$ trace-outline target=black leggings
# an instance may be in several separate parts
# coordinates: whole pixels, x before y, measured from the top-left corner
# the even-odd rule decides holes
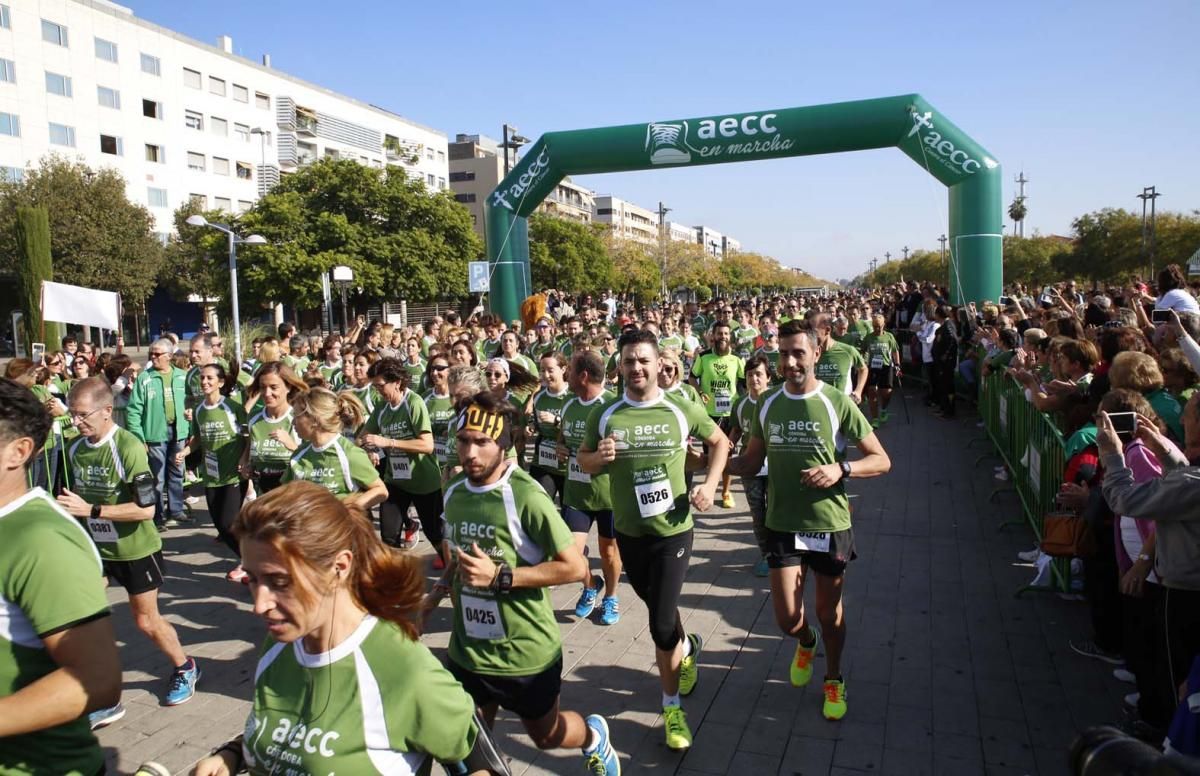
[[[685,532],[666,537],[652,536],[633,537],[617,532],[617,543],[626,576],[638,597],[647,605],[649,612],[649,628],[656,647],[663,651],[671,651],[683,638],[684,632],[678,611],[678,602],[689,563],[694,533],[690,529]]]
[[[443,503],[441,489],[425,494],[414,494],[404,490],[397,484],[388,481],[386,485],[388,492],[388,499],[380,508],[380,530],[382,541],[390,546],[399,546],[410,505],[415,505],[423,532],[440,554],[444,536]]]
[[[239,483],[216,487],[206,487],[205,494],[209,512],[218,537],[236,556],[240,558],[240,550],[238,541],[233,535],[230,530],[239,514],[249,483],[243,479]]]
[[[273,473],[262,472],[255,475],[254,480],[256,495],[261,496],[280,486],[282,482],[283,472]]]
[[[565,478],[562,474],[536,466],[530,468],[530,475],[540,484],[550,497],[555,504],[560,504]]]

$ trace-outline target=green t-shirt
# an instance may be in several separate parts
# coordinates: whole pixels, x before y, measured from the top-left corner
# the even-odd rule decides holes
[[[852,392],[852,386],[850,378],[851,368],[863,368],[866,363],[858,349],[845,344],[834,341],[830,341],[828,346],[823,352],[815,367],[817,378],[838,390],[848,395]]]
[[[540,372],[537,362],[528,356],[522,353],[517,353],[511,361],[519,365],[535,377],[539,376]]]
[[[309,481],[325,487],[330,493],[341,498],[368,488],[381,478],[365,452],[340,433],[322,447],[312,443],[305,443],[291,458],[288,469],[283,473],[282,482],[297,480]]]
[[[750,434],[763,441],[767,451],[766,461],[769,471],[766,524],[771,530],[783,532],[847,530],[851,525],[849,504],[843,479],[830,488],[819,489],[803,486],[800,474],[805,469],[839,462],[845,459],[847,440],[855,442],[872,434],[872,428],[863,414],[845,394],[821,382],[814,391],[806,394],[791,394],[783,385],[761,397]]]
[[[561,475],[565,475],[567,471],[565,464],[560,464],[556,453],[559,427],[564,406],[574,396],[565,386],[560,393],[556,395],[543,388],[537,391],[532,398],[532,411],[529,419],[537,431],[531,457],[531,466]],[[544,423],[538,417],[539,412],[548,412],[554,416],[554,422]]]
[[[107,615],[108,608],[99,555],[77,519],[68,515],[42,490],[36,487],[0,509],[0,613],[0,697],[8,697],[60,668],[46,651],[42,637]],[[76,719],[44,730],[0,739],[0,773],[15,776],[53,774],[92,776],[102,768],[105,758],[96,738],[90,731],[86,714]]]
[[[659,342],[660,349],[669,349],[682,350],[683,346],[683,338],[678,334],[673,334],[660,337]]]
[[[186,374],[185,379],[186,401],[186,408],[193,409],[204,401],[203,395],[203,391],[200,384],[200,375],[201,367],[192,366]]]
[[[528,347],[531,355],[534,359],[539,359],[547,353],[556,351],[559,344],[552,340],[544,343],[536,341]]]
[[[396,625],[368,615],[348,638],[325,654],[305,652],[302,639],[288,644],[267,640],[256,667],[253,707],[244,729],[243,752],[248,772],[254,776],[296,774],[409,774],[429,776],[435,761],[454,763],[465,758],[475,744],[474,704],[469,695],[424,645],[405,636]]]
[[[614,399],[616,395],[609,391],[604,391],[589,402],[573,395],[563,407],[560,428],[561,440],[570,452],[562,496],[562,506],[588,511],[601,510],[611,510],[612,506],[608,473],[592,475],[584,472],[578,463],[577,453],[585,438],[588,418],[594,408],[600,404]]]
[[[456,414],[453,405],[453,401],[449,395],[439,395],[430,390],[422,396],[430,418],[431,428],[434,438],[434,456],[439,466],[446,465],[449,451],[455,444],[453,437],[452,424]]]
[[[343,365],[341,362],[331,365],[326,362],[322,362],[318,369],[319,374],[322,376],[333,390],[338,390],[343,384],[344,378]]]
[[[418,358],[417,362],[413,363],[405,359],[402,364],[405,371],[409,375],[410,385],[415,387],[420,386],[424,377],[426,368],[426,363],[424,359]]]
[[[748,394],[739,398],[732,415],[734,428],[740,432],[741,450],[743,454],[750,441],[752,428],[762,395],[757,399],[753,399]],[[765,460],[763,465],[756,476],[761,477],[768,477],[769,465]]]
[[[583,447],[595,451],[600,439],[614,434],[616,441],[616,459],[607,466],[616,530],[628,536],[669,536],[688,531],[692,526],[690,503],[684,477],[687,442],[689,437],[709,438],[717,426],[701,407],[677,395],[660,391],[656,397],[645,402],[637,402],[624,396],[608,400],[594,409],[588,418]]]
[[[193,433],[198,437],[203,454],[203,478],[205,487],[220,487],[239,483],[241,478],[238,467],[246,445],[247,413],[241,404],[223,397],[217,405],[211,406],[203,402],[195,409],[192,427]]]
[[[350,386],[343,389],[350,392],[359,400],[363,407],[367,416],[373,413],[375,409],[382,401],[381,397],[376,388],[368,382],[368,385],[362,388]]]
[[[776,381],[780,376],[780,352],[778,349],[772,350],[768,350],[764,348],[760,348],[756,350],[755,355],[762,356],[767,359],[770,365],[771,379]]]
[[[709,398],[705,404],[707,413],[714,417],[726,417],[730,415],[737,396],[737,381],[744,378],[744,361],[733,352],[722,357],[711,351],[698,358],[692,367],[691,374],[699,379],[699,392]]]
[[[543,488],[513,462],[498,481],[478,488],[461,473],[448,484],[443,502],[449,542],[469,553],[473,542],[495,562],[507,562],[511,568],[533,566],[551,559],[573,543],[573,536]],[[561,657],[561,639],[548,588],[519,588],[506,594],[464,586],[457,574],[454,578],[454,620],[448,655],[458,665],[480,675],[509,676],[529,676],[545,669]]]
[[[111,505],[132,503],[134,499],[130,484],[137,475],[150,473],[145,445],[126,429],[114,427],[94,445],[85,437],[78,438],[69,448],[70,474],[68,487],[90,505]],[[162,542],[152,520],[122,521],[88,517],[85,525],[96,544],[100,555],[104,560],[139,560],[161,550]]]
[[[705,408],[704,402],[696,388],[689,383],[683,382],[677,382],[665,391],[668,393],[676,395],[694,403],[701,408]]]
[[[749,325],[745,325],[737,328],[733,333],[733,353],[743,360],[750,357],[753,353],[756,347],[755,342],[759,335],[759,331],[753,326]]]
[[[877,369],[893,367],[894,363],[892,356],[899,351],[898,343],[891,332],[885,331],[880,334],[870,333],[862,337],[859,347],[864,356],[869,369]]]
[[[285,430],[297,444],[301,441],[293,428],[293,413],[290,406],[287,411],[277,419],[268,418],[265,410],[261,410],[250,418],[248,425],[250,446],[250,463],[256,473],[261,474],[279,475],[287,470],[292,454],[282,443],[271,436],[274,430]]]
[[[414,391],[406,389],[398,405],[381,402],[365,423],[363,432],[398,440],[414,440],[423,433],[432,433],[431,421],[424,401]],[[406,453],[393,449],[382,450],[385,466],[385,481],[394,483],[404,491],[416,494],[424,494],[434,492],[440,488],[440,471],[434,455]]]

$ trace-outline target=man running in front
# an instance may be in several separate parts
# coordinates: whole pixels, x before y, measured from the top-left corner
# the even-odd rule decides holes
[[[697,662],[703,639],[697,634],[685,635],[678,611],[678,602],[693,546],[691,506],[702,512],[711,507],[728,457],[728,439],[701,407],[678,395],[665,393],[658,386],[659,356],[657,337],[649,330],[632,330],[621,336],[618,349],[625,393],[598,406],[589,416],[583,442],[577,454],[579,465],[588,474],[608,473],[618,549],[631,586],[647,606],[662,692],[664,726],[667,746],[675,751],[689,748],[693,739],[679,700],[693,691],[698,680]],[[706,441],[711,451],[706,481],[687,492],[684,478],[685,460],[689,435]]]
[[[732,474],[754,477],[766,460],[769,470],[767,506],[767,555],[774,615],[782,632],[798,641],[790,672],[791,683],[799,688],[810,682],[819,634],[811,625],[804,608],[804,589],[810,567],[815,574],[815,599],[817,618],[826,643],[823,716],[838,721],[847,713],[846,690],[840,663],[846,636],[842,604],[843,581],[848,562],[855,557],[849,504],[845,489],[845,479],[877,476],[890,471],[891,462],[868,422],[849,396],[817,379],[815,367],[821,356],[819,333],[795,319],[781,327],[780,366],[785,383],[760,399],[745,453],[729,461]],[[864,457],[853,462],[846,460],[846,440],[856,443]]]

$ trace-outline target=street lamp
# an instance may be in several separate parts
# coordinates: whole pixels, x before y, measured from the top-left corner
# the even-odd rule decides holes
[[[185,219],[188,225],[196,227],[208,227],[213,228],[227,235],[229,248],[229,266],[231,282],[231,301],[236,357],[239,361],[237,366],[240,370],[240,361],[242,353],[241,347],[236,255],[236,248],[237,244],[262,245],[267,244],[267,240],[259,234],[253,234],[243,238],[238,237],[228,225],[209,222],[201,215],[195,214]]]
[[[501,147],[504,153],[504,172],[506,177],[511,170],[511,159],[509,153],[509,149],[516,151],[521,146],[530,143],[529,139],[519,135],[516,127],[505,123],[502,128],[503,136]]]
[[[354,275],[352,269],[343,265],[339,265],[332,268],[332,277],[333,281],[338,287],[340,291],[342,310],[342,334],[345,335],[348,329],[347,302],[347,291],[349,287],[353,283]]]

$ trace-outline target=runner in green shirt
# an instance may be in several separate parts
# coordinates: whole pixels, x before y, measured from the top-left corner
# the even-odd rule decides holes
[[[531,356],[540,359],[544,354],[558,349],[558,344],[555,340],[553,321],[548,317],[541,317],[536,323],[534,328],[536,339],[529,349]]]
[[[820,359],[816,365],[816,378],[851,397],[855,404],[861,404],[868,375],[865,361],[858,349],[833,340],[830,316],[826,313],[815,313],[809,317],[809,324],[819,337],[821,352]],[[858,370],[852,384],[851,376],[854,369]]]
[[[307,385],[297,378],[290,368],[275,360],[261,365],[248,391],[250,400],[261,400],[262,409],[250,414],[248,425],[249,442],[239,468],[244,476],[253,479],[256,492],[260,496],[278,486],[283,474],[287,469],[292,454],[301,445],[294,429],[290,402],[293,397],[308,390]]]
[[[323,359],[318,368],[318,372],[332,390],[339,391],[348,379],[344,372],[345,366],[342,360],[340,339],[335,335],[330,335],[323,341]]]
[[[234,774],[244,769],[254,776],[293,774],[430,774],[438,761],[451,773],[493,772],[499,754],[485,727],[479,722],[471,699],[418,638],[424,580],[416,560],[382,546],[365,514],[311,482],[291,482],[248,504],[236,522],[257,613],[266,621],[267,637],[254,674],[253,704],[243,734],[196,764],[196,774]]]
[[[586,562],[543,488],[504,454],[514,440],[515,420],[513,410],[489,391],[475,395],[460,416],[457,443],[464,471],[447,485],[444,504],[449,550],[455,563],[443,578],[452,582],[454,621],[448,652],[448,667],[491,723],[501,705],[519,716],[527,733],[539,748],[581,748],[591,774],[620,774],[620,768],[604,717],[560,710],[562,651],[558,625],[550,604],[549,587],[580,579],[586,571]]]
[[[199,404],[195,407],[191,426],[192,436],[179,456],[180,463],[193,451],[201,455],[201,469],[208,509],[219,539],[239,558],[239,547],[231,529],[244,500],[249,483],[241,477],[239,467],[247,446],[247,416],[244,407],[228,397],[228,391],[234,387],[224,368],[218,363],[210,363],[198,368],[202,393]],[[244,582],[245,574],[239,563],[225,575],[229,581]]]
[[[845,394],[818,380],[816,368],[821,355],[818,332],[792,320],[781,329],[781,361],[786,382],[762,398],[750,432],[750,442],[744,453],[731,461],[729,470],[742,476],[754,476],[766,462],[769,468],[766,524],[771,588],[776,617],[784,635],[798,640],[790,671],[792,685],[803,686],[810,682],[818,635],[806,617],[803,595],[809,568],[815,573],[815,610],[826,644],[826,666],[823,712],[827,719],[841,719],[846,713],[846,691],[839,665],[846,637],[841,597],[846,566],[854,557],[854,539],[844,481],[848,477],[874,477],[890,471],[890,460],[863,414]],[[846,460],[846,441],[856,442],[864,457],[852,463]]]
[[[432,427],[427,408],[419,395],[409,388],[409,375],[400,359],[384,358],[371,367],[372,379],[383,401],[368,418],[363,426],[359,441],[381,461],[385,463],[384,476],[388,497],[380,512],[380,531],[384,543],[394,547],[413,546],[417,538],[415,526],[408,524],[407,512],[410,506],[415,506],[423,533],[437,551],[442,545],[441,504],[441,482],[439,468],[435,458]],[[440,568],[445,559],[439,554],[435,559],[435,567]]]
[[[416,337],[410,337],[405,341],[406,357],[402,360],[405,369],[409,376],[409,384],[417,390],[423,390],[427,387],[422,384],[425,375],[426,363],[420,352],[420,340]]]
[[[344,381],[342,390],[351,392],[363,406],[368,417],[372,414],[381,400],[378,393],[369,375],[370,368],[379,358],[372,350],[356,354]]]
[[[345,436],[345,428],[357,428],[363,423],[364,411],[360,403],[349,393],[336,394],[326,388],[314,388],[295,398],[293,406],[295,430],[304,443],[293,455],[282,478],[283,483],[298,480],[314,482],[348,503],[365,511],[387,499],[387,489],[365,451]]]
[[[750,431],[761,398],[770,387],[771,372],[769,360],[757,354],[748,360],[745,366],[747,394],[738,399],[732,417],[732,427],[729,436],[734,450],[740,441],[744,452],[750,438]],[[752,569],[756,577],[768,577],[767,555],[768,547],[765,519],[766,515],[768,468],[765,463],[761,470],[751,476],[743,477],[743,485],[752,519],[755,538],[762,556]]]
[[[697,680],[697,659],[703,642],[697,633],[685,636],[678,612],[678,600],[689,563],[692,543],[691,507],[704,511],[712,505],[720,473],[724,470],[728,451],[728,439],[702,409],[662,391],[658,386],[659,352],[653,333],[642,330],[622,334],[619,345],[625,389],[623,396],[600,405],[589,416],[584,440],[577,454],[581,468],[590,475],[609,473],[618,547],[629,582],[648,608],[650,632],[656,648],[656,658],[663,695],[663,714],[667,745],[676,750],[688,748],[693,740],[678,696],[691,694]],[[685,455],[689,435],[702,439],[711,447],[710,461],[705,483],[684,492]]]
[[[174,626],[160,615],[157,594],[163,582],[162,542],[152,522],[155,502],[160,498],[150,471],[145,444],[112,422],[112,390],[103,378],[95,377],[80,381],[72,389],[69,399],[70,417],[82,436],[70,447],[67,484],[57,502],[70,515],[83,522],[96,545],[106,574],[127,590],[129,606],[137,627],[170,659],[174,670],[163,704],[173,706],[191,700],[201,673],[194,660],[185,655]],[[92,728],[110,724],[125,715],[120,703],[113,707],[91,713]]]
[[[0,379],[0,456],[7,464],[0,468],[0,611],[6,612],[0,634],[0,773],[16,776],[33,776],[50,773],[89,776],[103,771],[105,758],[84,714],[119,703],[121,674],[115,637],[102,579],[101,559],[80,522],[65,513],[43,489],[27,487],[28,468],[48,437],[51,420],[38,396],[12,380]]]
[[[872,318],[873,331],[861,338],[860,347],[866,359],[868,371],[867,387],[868,415],[874,428],[885,422],[890,418],[887,411],[891,398],[894,384],[901,363],[898,343],[893,334],[884,329],[885,317],[877,312]]]
[[[751,316],[749,311],[743,308],[738,313],[738,323],[736,328],[733,332],[733,353],[744,361],[753,354],[757,346],[756,341],[759,336],[759,331],[751,323]]]
[[[737,394],[738,382],[744,379],[744,361],[731,351],[732,333],[729,324],[722,320],[714,323],[711,329],[711,339],[712,351],[697,358],[692,368],[690,382],[698,389],[705,404],[708,415],[727,433],[731,427],[729,419]],[[731,491],[731,477],[724,475],[722,481],[722,493],[720,504],[727,509],[731,509],[736,505]]]
[[[450,367],[448,358],[440,352],[429,359],[425,381],[431,388],[422,396],[429,414],[434,441],[434,457],[439,467],[446,466],[448,459],[448,440],[451,433],[450,425],[455,415],[454,404],[449,391],[448,375]]]
[[[573,533],[577,547],[583,554],[592,525],[596,524],[603,577],[598,579],[588,570],[583,581],[583,588],[575,609],[576,617],[588,618],[596,608],[600,592],[605,593],[599,604],[601,611],[599,622],[604,625],[615,625],[620,617],[618,587],[622,567],[616,539],[608,474],[601,473],[593,475],[583,471],[577,456],[585,437],[588,418],[595,407],[614,398],[614,394],[604,389],[605,371],[603,358],[592,350],[573,355],[567,377],[569,386],[573,395],[563,408],[558,431],[558,458],[565,464],[567,473],[562,493],[562,518]]]
[[[557,449],[560,423],[563,407],[572,396],[565,381],[566,360],[559,352],[544,354],[540,361],[541,388],[530,398],[529,429],[533,430],[533,443],[530,468],[530,474],[546,491],[553,501],[560,501],[566,473],[565,462],[559,462]]]

